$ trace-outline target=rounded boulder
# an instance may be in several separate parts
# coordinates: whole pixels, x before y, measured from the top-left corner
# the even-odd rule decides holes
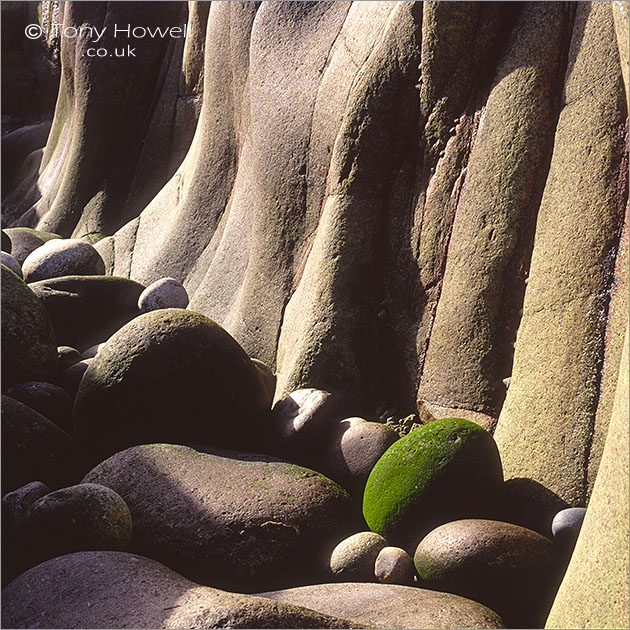
[[[454,593],[480,602],[494,610],[504,618],[509,627],[524,628],[539,628],[543,626],[555,593],[555,579],[556,572],[553,545],[549,539],[534,531],[514,524],[482,519],[463,519],[442,525],[431,532],[419,543],[414,555],[414,561],[420,581],[420,586]]]
[[[6,266],[12,271],[20,278],[23,279],[23,274],[21,266],[15,258],[10,254],[2,250],[1,255],[1,264]]]
[[[76,275],[105,275],[105,264],[97,250],[89,243],[80,239],[51,239],[29,254],[22,266],[25,280],[30,283],[57,277]]]
[[[160,444],[133,447],[117,453],[97,466],[82,481],[106,485],[123,497],[130,509],[134,523],[132,551],[160,561],[196,581],[242,592],[272,584],[291,584],[323,573],[327,553],[336,539],[355,529],[357,521],[351,508],[349,496],[336,484],[319,473],[291,464],[260,456],[231,452],[202,453],[184,446]]]
[[[189,297],[187,292],[183,285],[177,279],[166,277],[158,280],[146,287],[139,297],[138,302],[138,307],[141,312],[144,313],[159,309],[170,308],[187,308],[189,301]]]
[[[2,383],[3,387],[24,381],[39,380],[49,381],[55,377],[57,362],[57,343],[50,319],[42,303],[23,281],[2,264],[1,278],[2,290]]]
[[[54,233],[41,231],[26,227],[16,227],[14,228],[8,228],[3,231],[9,236],[11,243],[11,249],[9,253],[13,255],[21,266],[28,256],[35,250],[50,240],[55,239],[61,239],[60,235]]]
[[[80,440],[93,445],[107,455],[133,445],[155,442],[210,446],[227,446],[241,450],[259,447],[265,433],[265,421],[268,410],[267,392],[256,368],[239,344],[219,325],[200,314],[182,309],[162,309],[139,316],[121,329],[105,343],[84,373],[74,405],[73,416],[76,433]]]
[[[73,400],[65,390],[55,384],[44,382],[30,381],[11,386],[6,390],[6,394],[28,406],[50,420],[65,431],[70,431]]]
[[[124,500],[115,492],[109,488],[98,484],[86,483],[64,488],[47,494],[33,503],[28,511],[24,520],[24,536],[29,548],[30,564],[33,565],[53,557],[75,552],[97,550],[126,551],[130,548],[132,533],[132,521],[130,511]]]
[[[374,574],[379,582],[389,584],[412,585],[414,581],[415,573],[415,569],[413,561],[411,557],[403,548],[389,546],[382,549],[377,556],[374,566]]]
[[[480,426],[468,420],[451,418],[433,421],[416,429],[393,444],[376,463],[367,480],[363,500],[363,515],[370,529],[386,537],[389,542],[412,552],[418,542],[428,531],[445,522],[463,518],[493,516],[502,488],[503,478],[500,457],[492,436]]]

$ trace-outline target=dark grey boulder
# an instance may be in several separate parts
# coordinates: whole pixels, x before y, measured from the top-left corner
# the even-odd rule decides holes
[[[2,590],[3,610],[3,627],[12,628],[315,628],[346,628],[363,627],[345,620],[296,606],[238,593],[230,593],[194,583],[154,560],[124,552],[106,551],[76,552],[52,559],[29,570]]]
[[[87,359],[83,359],[73,364],[63,372],[60,377],[60,381],[62,386],[69,395],[74,399],[76,395],[83,377],[89,366],[93,361],[92,357]]]
[[[10,254],[6,252],[2,251],[1,256],[1,264],[5,265],[19,277],[23,280],[23,272],[21,266],[15,258]]]
[[[29,381],[11,386],[5,392],[6,394],[30,407],[67,432],[71,432],[72,409],[73,401],[71,396],[63,389],[57,385],[47,382]]]
[[[358,524],[346,492],[323,475],[295,465],[271,459],[234,453],[204,454],[183,446],[155,444],[129,448],[110,457],[87,474],[83,481],[108,486],[122,496],[130,508],[134,525],[132,551],[154,558],[197,581],[219,587],[242,591],[263,588],[271,584],[289,585],[322,576],[328,553],[334,542],[356,530]]]
[[[140,284],[128,279],[108,276],[67,276],[33,283],[28,286],[42,301],[52,320],[58,343],[76,348],[81,351],[104,341],[121,327],[138,315],[137,300],[144,287]]]
[[[49,317],[42,303],[23,281],[3,264],[1,273],[2,297],[2,382],[3,388],[16,383],[33,380],[41,380],[48,381],[54,378],[56,371],[57,355],[55,334]]]
[[[376,463],[387,449],[399,438],[398,433],[390,427],[376,422],[368,422],[360,418],[348,418],[338,423],[331,435],[323,453],[320,469],[323,473],[332,478],[349,491],[352,495],[360,498],[369,474]]]
[[[29,254],[22,266],[25,280],[30,283],[58,277],[77,275],[105,275],[105,264],[97,250],[89,243],[80,239],[51,239]]]
[[[374,565],[374,574],[378,581],[383,583],[390,584],[413,585],[415,574],[415,569],[413,561],[411,557],[403,548],[389,546],[384,548],[379,552]]]
[[[86,483],[63,488],[46,494],[31,505],[25,516],[23,526],[23,539],[28,550],[29,564],[33,566],[50,558],[78,551],[94,551],[98,550],[125,551],[130,548],[132,532],[132,521],[130,512],[125,502],[116,492],[104,486]]]
[[[465,519],[447,523],[431,531],[419,544],[413,556],[421,586],[455,593],[478,601],[498,612],[512,628],[535,628],[543,626],[557,588],[556,563],[552,541],[533,530],[509,523],[480,519]]]
[[[342,616],[365,627],[408,629],[428,628],[435,629],[468,628],[504,628],[503,621],[496,613],[479,603],[453,594],[400,585],[369,583],[337,583],[333,584],[319,584],[276,591],[259,593],[260,596],[317,610],[326,614]]]
[[[76,483],[88,468],[86,448],[80,446],[66,433],[52,422],[25,405],[5,395],[2,395],[2,439],[1,443],[2,459],[2,494],[10,492],[34,480],[40,481],[55,489]]]
[[[381,536],[373,532],[365,531],[356,533],[338,543],[332,552],[329,563],[330,569],[333,576],[341,581],[350,581],[373,582],[375,578],[374,571],[375,561],[381,550],[387,546],[387,541]]]
[[[5,230],[1,230],[1,251],[6,253],[11,254],[12,248],[12,244],[11,239]]]
[[[83,376],[76,399],[73,414],[78,438],[107,455],[132,445],[155,442],[212,446],[227,446],[244,450],[258,450],[268,428],[265,422],[269,410],[266,390],[256,368],[237,342],[219,325],[200,314],[181,309],[162,309],[141,315],[112,336],[98,353]]]
[[[21,265],[32,252],[48,241],[54,239],[61,239],[60,235],[50,232],[41,231],[26,227],[16,227],[12,228],[7,228],[3,231],[9,236],[11,243],[11,250],[10,252]]]

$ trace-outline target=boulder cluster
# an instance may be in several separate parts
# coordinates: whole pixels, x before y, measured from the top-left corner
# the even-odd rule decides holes
[[[474,422],[459,418],[435,419],[402,435],[382,423],[351,415],[338,392],[305,387],[281,397],[271,368],[248,354],[222,326],[188,307],[186,288],[174,278],[163,278],[148,286],[106,274],[102,258],[89,242],[18,227],[2,232],[2,410],[3,622],[5,627],[78,627],[477,628],[543,626],[585,513],[577,507],[557,514],[549,531],[534,531],[517,522],[506,508],[502,463],[492,435]]]

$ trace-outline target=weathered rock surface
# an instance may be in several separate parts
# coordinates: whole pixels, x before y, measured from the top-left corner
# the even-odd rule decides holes
[[[268,400],[266,390],[256,368],[236,341],[216,323],[197,313],[180,309],[161,309],[137,317],[110,338],[92,361],[84,375],[76,398],[73,414],[77,437],[108,455],[132,445],[159,442],[198,444],[247,449],[261,446],[267,429]]]
[[[419,586],[454,593],[482,603],[499,613],[510,627],[523,628],[534,628],[542,626],[551,605],[558,582],[552,541],[531,530],[507,523],[480,519],[467,519],[447,523],[431,531],[419,544],[415,551],[414,562],[419,578]]]
[[[90,243],[79,239],[51,239],[31,253],[23,263],[23,271],[26,282],[30,283],[64,276],[81,275],[103,275],[105,271],[105,265],[100,255]]]
[[[78,391],[82,379],[89,366],[93,361],[92,357],[87,359],[82,359],[73,364],[61,373],[60,378],[61,385],[70,396],[74,399]]]
[[[137,299],[144,289],[142,285],[125,278],[105,276],[70,276],[31,283],[30,288],[42,301],[51,318],[59,344],[72,346],[81,351],[105,340],[125,324],[141,313],[137,306]]]
[[[3,265],[1,273],[2,277],[2,383],[4,387],[17,383],[32,380],[50,381],[56,374],[57,344],[52,324],[46,310],[38,298],[20,278]]]
[[[87,466],[86,449],[81,447],[66,433],[50,421],[25,405],[3,394],[2,399],[2,494],[14,490],[32,481],[40,481],[55,489],[76,483],[85,472]]]
[[[118,453],[100,464],[85,477],[83,481],[106,485],[121,495],[130,508],[134,525],[132,550],[156,559],[197,581],[230,589],[251,590],[271,584],[289,584],[323,574],[329,550],[335,542],[357,528],[357,519],[353,516],[348,495],[333,482],[316,472],[287,463],[255,456],[227,452],[223,454],[204,454],[182,446],[157,444],[134,447]]]
[[[357,624],[300,607],[257,597],[227,592],[195,584],[156,561],[128,553],[96,551],[75,553],[50,560],[27,571],[3,590],[3,626],[15,628],[31,628],[37,625],[48,628],[235,628],[259,627],[274,628],[353,628]]]
[[[374,582],[374,567],[376,559],[382,549],[387,546],[387,541],[381,536],[373,532],[358,532],[340,542],[332,551],[329,564],[332,575],[341,581]]]
[[[436,629],[459,628],[504,628],[502,620],[497,614],[481,604],[455,595],[400,585],[342,583],[340,584],[320,584],[257,594],[279,601],[307,607],[332,615],[338,615],[366,627],[389,628],[432,628]]]
[[[503,478],[498,452],[491,434],[469,420],[452,419],[436,420],[413,431],[393,444],[377,462],[367,480],[363,500],[363,513],[369,528],[381,534],[391,543],[402,547],[411,553],[423,535],[440,524],[460,518],[491,515],[496,511]]]
[[[620,362],[619,381],[608,435],[598,475],[574,552],[546,623],[545,628],[585,628],[624,627],[629,625],[629,596],[628,592],[629,570],[629,482],[628,471],[630,451],[628,419],[629,412],[628,399],[629,367],[628,332],[626,328],[624,351]]]

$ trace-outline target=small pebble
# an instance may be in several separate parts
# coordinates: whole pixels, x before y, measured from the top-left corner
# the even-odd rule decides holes
[[[138,302],[138,307],[143,314],[155,310],[169,308],[187,308],[189,301],[189,297],[186,290],[182,284],[174,278],[166,277],[158,280],[146,287],[139,297]]]
[[[579,534],[586,512],[586,508],[582,507],[574,507],[562,510],[555,515],[552,522],[552,534],[555,540],[561,544],[574,544]]]

